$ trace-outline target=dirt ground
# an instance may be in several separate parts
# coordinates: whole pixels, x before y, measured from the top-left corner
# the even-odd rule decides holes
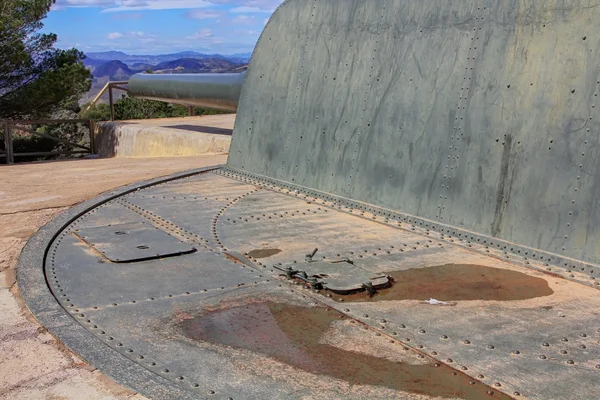
[[[186,170],[226,163],[226,156],[193,156],[172,158],[134,158],[93,159],[36,163],[6,166],[0,166],[0,399],[49,399],[56,400],[85,399],[92,400],[127,399],[144,399],[144,397],[120,386],[84,362],[66,348],[42,327],[28,311],[18,291],[14,269],[21,250],[31,235],[61,212],[76,204],[102,193],[137,181],[159,177]]]

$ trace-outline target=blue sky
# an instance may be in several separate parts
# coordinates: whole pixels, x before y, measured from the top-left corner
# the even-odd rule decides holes
[[[58,37],[57,47],[64,48],[75,47],[85,52],[116,50],[132,54],[160,54],[191,50],[199,52],[229,54],[251,52],[270,15],[283,0],[57,0],[44,22],[44,31],[56,33]]]

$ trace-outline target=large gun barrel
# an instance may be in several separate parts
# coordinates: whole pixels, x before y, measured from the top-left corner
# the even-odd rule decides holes
[[[129,81],[129,94],[133,97],[163,101],[185,105],[204,107],[228,111],[237,111],[238,103],[245,75],[245,71],[241,73],[216,73],[194,74],[147,74],[143,73],[132,76]]]

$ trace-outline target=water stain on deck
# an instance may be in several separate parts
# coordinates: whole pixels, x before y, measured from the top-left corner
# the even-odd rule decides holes
[[[281,249],[258,249],[248,252],[248,256],[258,259],[267,258],[277,254],[281,253]]]
[[[397,300],[428,300],[432,298],[443,301],[478,300],[501,301],[523,300],[553,295],[554,291],[550,288],[546,280],[512,270],[488,267],[477,265],[455,264],[449,264],[424,268],[416,268],[388,273],[394,280],[391,287],[379,290],[371,299],[366,293],[357,293],[346,296],[333,295],[335,301],[356,302],[365,302]]]
[[[260,302],[215,311],[179,322],[179,326],[189,338],[210,343],[244,349],[263,354],[305,371],[346,381],[351,384],[381,386],[413,393],[450,398],[479,399],[490,399],[489,391],[493,391],[494,398],[505,399],[511,398],[442,364],[412,364],[397,362],[360,353],[340,349],[330,345],[319,343],[320,339],[327,331],[333,321],[338,321],[347,317],[332,309],[296,306],[273,302]]]

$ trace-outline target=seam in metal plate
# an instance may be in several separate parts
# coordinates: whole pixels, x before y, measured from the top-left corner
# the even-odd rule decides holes
[[[111,225],[79,229],[74,232],[78,237],[109,260],[116,263],[124,263],[171,257],[196,252],[195,248],[156,228],[145,223],[131,223],[129,224]]]

